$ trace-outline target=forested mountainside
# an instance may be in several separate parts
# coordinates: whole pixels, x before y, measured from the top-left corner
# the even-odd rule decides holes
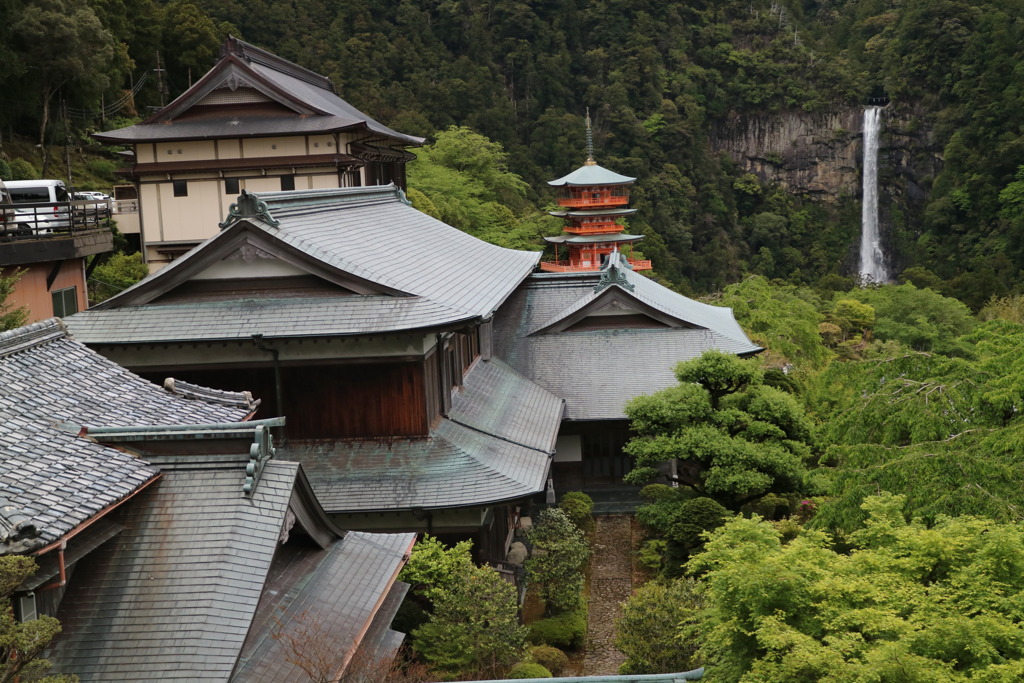
[[[752,272],[803,284],[845,287],[835,276],[855,273],[859,223],[858,150],[860,112],[871,97],[887,101],[881,166],[883,225],[896,273],[980,307],[990,296],[1017,292],[1024,255],[1024,78],[1024,3],[1020,0],[704,0],[552,0],[540,1],[422,0],[193,0],[0,0],[0,60],[0,140],[16,135],[62,144],[66,137],[117,126],[178,94],[210,67],[227,32],[331,77],[343,98],[400,131],[432,137],[452,125],[467,126],[505,147],[509,166],[530,188],[524,199],[535,208],[551,201],[544,181],[559,177],[583,161],[584,113],[591,108],[598,163],[638,179],[630,231],[649,235],[642,248],[661,276],[688,292],[711,291]]]

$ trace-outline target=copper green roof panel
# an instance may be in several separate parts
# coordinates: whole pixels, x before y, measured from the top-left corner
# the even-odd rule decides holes
[[[616,208],[618,209],[594,210],[551,211],[549,214],[557,217],[591,217],[614,216],[624,216],[636,213],[637,209],[627,208]]]
[[[606,169],[596,164],[582,166],[564,177],[548,182],[552,186],[582,186],[621,185],[633,183],[637,178],[625,176]]]
[[[644,235],[635,235],[623,233],[610,233],[606,234],[586,235],[575,235],[565,234],[543,238],[549,243],[562,244],[599,244],[616,242],[619,243],[626,243],[638,241],[643,239]]]

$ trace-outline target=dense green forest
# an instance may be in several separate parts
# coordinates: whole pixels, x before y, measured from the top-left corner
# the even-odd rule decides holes
[[[860,199],[848,192],[821,202],[788,190],[769,170],[756,177],[716,150],[713,140],[741,117],[780,117],[861,108],[870,96],[891,98],[882,169],[885,233],[903,278],[957,296],[977,310],[992,296],[1016,292],[1024,256],[1024,159],[1021,60],[1024,28],[1020,0],[775,0],[660,2],[610,0],[523,2],[387,0],[293,0],[286,2],[214,0],[0,0],[0,57],[0,155],[13,162],[12,139],[47,145],[85,144],[87,132],[119,126],[178,95],[214,62],[220,41],[229,32],[331,77],[343,98],[399,131],[432,137],[452,126],[465,126],[504,148],[509,171],[525,180],[525,190],[510,209],[516,216],[531,215],[550,201],[544,181],[561,176],[583,160],[584,111],[592,110],[599,163],[638,178],[631,230],[649,235],[642,248],[661,277],[688,293],[710,292],[751,272],[800,284],[826,284],[845,289],[835,276],[855,273]],[[28,147],[35,173],[53,160]]]

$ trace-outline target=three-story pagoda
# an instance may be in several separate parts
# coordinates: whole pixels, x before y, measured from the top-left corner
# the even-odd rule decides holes
[[[549,182],[551,186],[559,188],[558,204],[562,209],[549,213],[564,219],[563,235],[544,238],[555,247],[555,261],[540,262],[540,270],[552,272],[598,271],[611,253],[642,239],[643,235],[626,234],[618,218],[634,214],[636,209],[629,208],[629,189],[636,179],[606,169],[597,164],[593,157],[592,132],[588,113],[587,122],[587,159],[583,166],[563,177]],[[628,262],[634,270],[651,270],[651,261],[628,258]]]

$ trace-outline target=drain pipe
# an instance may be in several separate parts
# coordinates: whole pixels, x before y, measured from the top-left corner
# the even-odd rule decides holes
[[[284,415],[283,395],[280,368],[279,353],[279,349],[267,345],[263,343],[263,335],[259,333],[252,335],[252,341],[257,349],[271,354],[273,359],[273,363],[275,390],[275,399],[277,407],[277,411],[280,415]],[[280,437],[283,444],[286,440],[285,426],[280,426]]]

